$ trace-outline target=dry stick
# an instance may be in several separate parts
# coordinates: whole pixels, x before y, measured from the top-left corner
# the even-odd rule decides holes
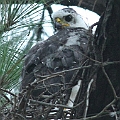
[[[66,70],[65,70],[58,72],[53,73],[49,75],[42,76],[40,75],[36,75],[36,76],[41,78],[44,77],[50,77],[52,75],[57,75],[67,72],[74,71],[80,69],[78,70],[83,69],[84,69],[92,67],[92,65],[87,65],[89,66],[84,66],[80,67],[82,66],[79,67]],[[97,63],[97,65],[98,65],[98,64]]]
[[[61,107],[71,109],[75,108],[79,105],[83,103],[83,101],[76,105],[77,106],[70,107],[66,105],[58,104],[47,103],[45,102],[34,100],[30,99],[30,102],[37,103],[43,105],[51,106],[56,107]]]
[[[59,104],[55,104],[43,102],[42,101],[32,100],[30,98],[30,102],[37,103],[43,105],[51,106],[56,107],[60,107],[72,109],[74,107],[68,107],[70,106]]]
[[[58,76],[58,75],[66,72],[78,70],[79,69],[80,70],[81,69],[85,69],[89,68],[93,66],[96,66],[101,67],[101,65],[104,66],[115,64],[120,64],[120,61],[115,61],[111,62],[105,62],[103,63],[101,62],[97,64],[85,66],[82,66],[70,69],[61,71],[59,72],[51,73],[53,74],[43,76],[36,74],[34,75],[38,78],[45,78],[46,80],[46,77],[50,77],[51,78]],[[56,76],[51,76],[51,75],[55,75]],[[40,81],[44,81],[44,79],[42,80]],[[48,79],[49,79],[50,78],[48,78]]]
[[[91,86],[94,80],[95,79],[91,79],[91,80],[88,85],[87,91],[86,104],[86,108],[84,114],[84,118],[86,118],[89,105],[89,101],[90,91]]]

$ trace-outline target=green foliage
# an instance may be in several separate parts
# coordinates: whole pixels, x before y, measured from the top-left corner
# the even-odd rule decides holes
[[[44,31],[42,30],[42,26],[45,22],[44,21],[45,17],[44,16],[44,12],[51,3],[50,0],[39,0],[39,2],[35,3],[35,0],[0,0],[0,110],[5,110],[1,108],[7,107],[6,108],[10,107],[11,109],[12,101],[15,101],[10,98],[16,98],[14,94],[19,90],[20,83],[19,80],[22,68],[25,55],[32,46],[37,41],[42,39],[41,35]],[[60,0],[56,0],[57,3]]]
[[[41,40],[41,35],[43,31],[42,28],[43,23],[44,25],[44,12],[47,7],[51,4],[51,0],[39,0],[39,2],[35,3],[35,0],[0,0],[0,112],[0,120],[1,118],[1,113],[8,109],[12,107],[13,103],[16,103],[16,98],[17,98],[15,94],[19,89],[20,84],[19,81],[20,76],[22,68],[25,55],[32,46],[36,41]],[[55,0],[55,2],[59,3],[59,0]],[[41,31],[37,30],[41,29]]]
[[[13,1],[9,0],[9,2],[6,0],[7,1],[2,1],[2,4],[0,4],[0,12],[1,10],[0,17],[0,88],[12,90],[16,85],[18,82],[21,73],[22,65],[23,67],[22,63],[24,56],[28,49],[30,49],[33,44],[35,40],[33,36],[31,40],[31,38],[30,35],[29,35],[38,23],[42,25],[42,23],[39,23],[40,19],[40,17],[39,18],[34,14],[36,13],[40,15],[41,16],[43,9],[42,5],[34,4],[23,4],[23,2],[19,3],[12,4]]]

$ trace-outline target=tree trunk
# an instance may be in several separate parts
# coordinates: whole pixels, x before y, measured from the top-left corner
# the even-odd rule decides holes
[[[114,98],[115,102],[113,103],[114,107],[109,106],[107,110],[106,108],[106,115],[103,117],[98,118],[95,120],[116,120],[115,117],[111,118],[107,113],[111,112],[117,111],[119,111],[120,109],[120,102],[119,100],[115,100],[118,96],[120,97],[120,62],[115,62],[116,61],[120,61],[120,19],[120,1],[118,0],[109,0],[105,11],[103,16],[101,17],[100,22],[97,29],[95,36],[95,43],[94,41],[95,47],[96,59],[97,61],[106,62],[113,62],[111,65],[109,64],[105,67],[104,68],[100,68],[98,72],[97,73],[96,86],[96,90],[91,93],[90,100],[89,114],[94,114],[98,113],[107,105],[108,105]],[[109,83],[111,82],[112,84]],[[98,55],[99,53],[99,57]]]

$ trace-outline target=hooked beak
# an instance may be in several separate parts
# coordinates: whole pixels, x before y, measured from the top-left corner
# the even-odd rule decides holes
[[[66,23],[59,18],[56,18],[55,21],[55,28],[57,28],[58,30],[71,26],[67,23]]]

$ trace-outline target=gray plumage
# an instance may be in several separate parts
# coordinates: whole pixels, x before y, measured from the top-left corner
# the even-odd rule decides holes
[[[69,28],[62,30],[50,37],[48,39],[37,44],[30,50],[25,59],[25,61],[22,73],[22,89],[25,89],[28,84],[29,83],[33,82],[35,79],[41,81],[44,77],[41,76],[51,75],[51,74],[59,71],[68,70],[82,65],[86,58],[85,55],[87,55],[89,50],[88,49],[88,45],[89,41],[92,37],[87,30],[86,30],[82,28]],[[46,94],[50,93],[51,94],[56,92],[61,89],[60,88],[69,83],[71,78],[72,78],[73,72],[73,71],[69,72],[66,72],[64,76],[64,85],[63,82],[60,76],[58,76],[54,78],[52,78],[40,83],[37,87],[38,87],[36,91],[34,91],[34,95],[37,96],[41,94],[42,92],[46,90]],[[78,80],[74,81],[77,82],[77,81]],[[75,42],[70,42],[73,41]],[[51,86],[49,85],[52,84]]]

